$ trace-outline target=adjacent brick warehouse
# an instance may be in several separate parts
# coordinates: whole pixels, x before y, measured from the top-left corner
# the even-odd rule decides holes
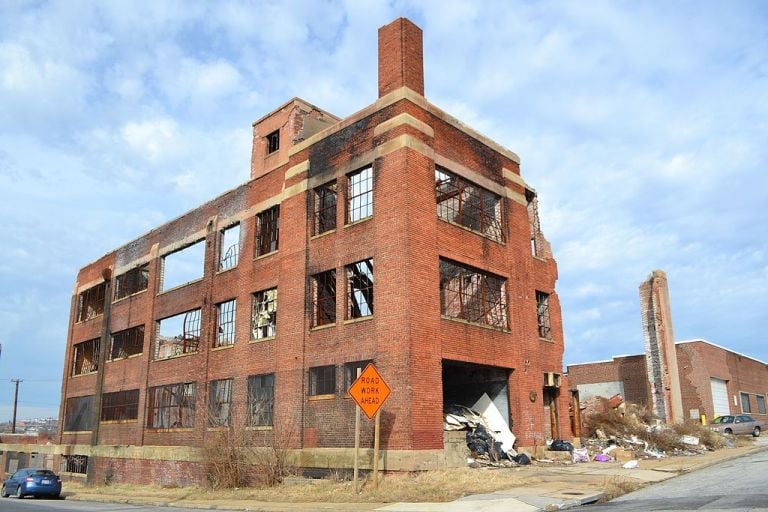
[[[224,425],[247,426],[268,445],[274,441],[290,448],[294,463],[305,468],[350,468],[355,406],[345,393],[356,362],[373,361],[393,390],[382,411],[381,467],[386,470],[421,470],[451,465],[444,452],[443,407],[453,402],[470,406],[485,392],[504,413],[521,446],[541,445],[547,433],[569,439],[568,393],[560,393],[563,345],[560,305],[555,288],[558,269],[539,226],[535,191],[522,180],[518,156],[461,123],[424,99],[421,30],[408,20],[400,18],[379,30],[379,98],[371,105],[342,120],[296,97],[254,124],[251,180],[91,263],[79,272],[74,290],[62,390],[60,451],[70,463],[75,455],[87,455],[90,478],[146,482],[191,482],[203,479],[201,447]],[[174,259],[198,254],[197,273],[178,283]],[[362,447],[372,445],[372,422],[363,421]],[[98,339],[103,349],[94,353],[85,342]],[[140,344],[131,346],[132,336],[144,325]],[[363,465],[370,465],[370,452],[364,449]],[[177,324],[175,335],[163,330]]]
[[[768,423],[765,398],[768,393],[768,363],[738,353],[705,340],[678,341],[675,345],[684,419],[698,419],[703,416],[710,420],[719,415],[747,413]],[[582,395],[592,393],[596,390],[607,389],[614,390],[608,383],[621,382],[626,401],[646,405],[651,404],[651,390],[647,379],[645,355],[615,356],[612,360],[568,365],[568,382],[571,387],[579,390]],[[719,388],[716,382],[723,382],[722,394],[725,400],[720,400],[720,406],[717,410],[713,398]]]

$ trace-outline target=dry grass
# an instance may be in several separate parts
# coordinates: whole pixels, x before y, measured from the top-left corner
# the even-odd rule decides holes
[[[102,487],[88,487],[75,483],[67,483],[64,491],[78,495],[107,495],[114,498],[139,496],[160,502],[170,502],[202,500],[242,500],[280,502],[306,502],[310,497],[312,501],[345,503],[350,502],[442,502],[451,501],[469,494],[486,493],[532,483],[534,479],[517,476],[514,469],[481,470],[465,468],[447,470],[420,472],[416,474],[390,474],[380,478],[379,488],[375,490],[370,478],[363,483],[360,494],[355,494],[353,482],[336,478],[310,481],[298,484],[281,484],[273,487],[257,489],[253,488],[212,490],[198,487],[172,488],[118,484]]]
[[[617,476],[606,480],[603,485],[604,495],[600,502],[603,503],[614,499],[620,496],[637,490],[645,485],[642,481]]]

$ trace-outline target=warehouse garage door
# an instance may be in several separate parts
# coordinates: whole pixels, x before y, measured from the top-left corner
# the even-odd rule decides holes
[[[730,414],[730,411],[726,381],[721,379],[711,378],[711,388],[714,413],[714,417]]]

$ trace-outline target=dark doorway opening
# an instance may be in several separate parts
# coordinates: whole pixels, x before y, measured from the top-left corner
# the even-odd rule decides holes
[[[508,379],[510,370],[505,368],[474,364],[449,360],[442,360],[443,404],[445,406],[454,404],[472,408],[485,392],[499,411],[511,429],[510,420]]]

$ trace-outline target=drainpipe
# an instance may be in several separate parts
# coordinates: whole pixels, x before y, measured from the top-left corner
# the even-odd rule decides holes
[[[98,446],[100,415],[104,383],[105,366],[109,347],[110,331],[112,285],[111,281],[112,273],[111,269],[108,267],[101,272],[105,282],[105,288],[101,338],[100,338],[95,392],[91,420],[92,423],[91,432],[90,447]],[[94,485],[95,461],[93,455],[95,450],[91,449],[87,466],[86,475],[86,485]]]

